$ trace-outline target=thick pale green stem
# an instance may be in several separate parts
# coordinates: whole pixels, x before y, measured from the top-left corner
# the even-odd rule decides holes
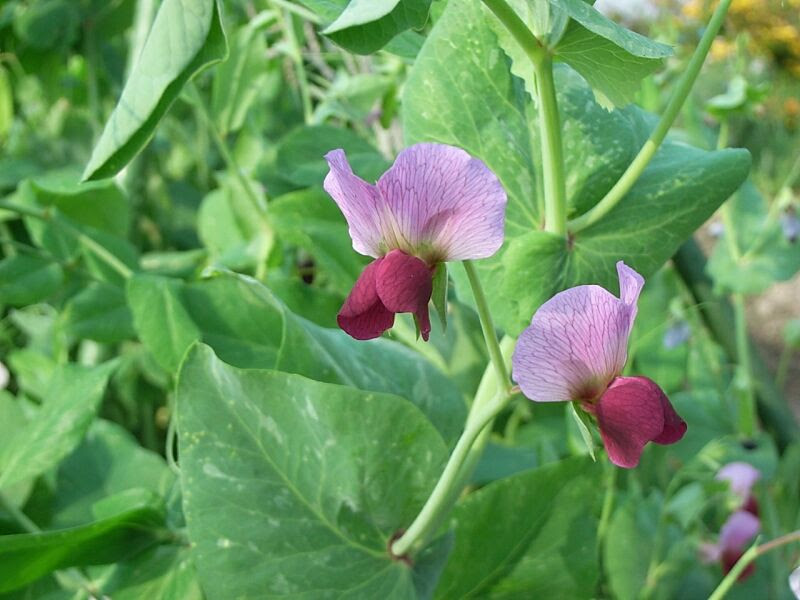
[[[720,583],[710,596],[708,600],[721,600],[735,583],[741,574],[747,567],[752,562],[759,557],[774,549],[793,542],[800,542],[800,531],[796,531],[780,537],[761,545],[754,545],[745,552],[730,571]]]
[[[506,380],[500,379],[493,368],[487,367],[470,410],[464,430],[456,445],[440,478],[422,509],[409,528],[392,544],[391,551],[396,556],[403,556],[424,546],[431,534],[435,532],[454,504],[467,482],[487,442],[493,418],[506,404],[510,396]],[[514,340],[506,337],[500,345],[502,355],[510,355],[514,346]]]
[[[520,45],[533,64],[536,80],[543,177],[545,216],[545,230],[562,236],[566,234],[566,191],[560,121],[558,110],[553,73],[553,63],[551,55],[509,5],[503,0],[484,0],[484,4],[491,10]]]
[[[734,309],[736,344],[738,359],[738,375],[735,379],[735,384],[737,395],[737,412],[738,430],[744,436],[750,438],[755,434],[756,426],[756,408],[752,377],[752,372],[750,356],[750,345],[748,336],[744,297],[742,293],[737,292],[732,294],[731,298]]]
[[[699,73],[710,47],[722,24],[732,0],[721,0],[710,20],[700,41],[672,95],[668,104],[657,126],[633,161],[610,191],[588,212],[569,222],[568,227],[569,231],[574,233],[586,228],[595,223],[612,210],[632,187],[641,175],[655,154],[680,111]]]
[[[554,80],[552,59],[548,55],[544,60],[534,63],[537,87],[544,187],[545,217],[545,230],[562,236],[566,234],[566,191],[561,134],[561,124],[558,111]]]

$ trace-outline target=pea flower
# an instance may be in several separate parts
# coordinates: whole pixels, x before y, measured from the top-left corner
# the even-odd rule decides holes
[[[645,279],[621,261],[616,264],[620,285],[620,299],[598,285],[582,285],[560,292],[541,306],[534,314],[530,325],[520,336],[512,358],[513,377],[526,397],[535,401],[574,401],[580,403],[580,407],[595,418],[610,460],[619,467],[632,468],[636,466],[646,443],[671,444],[682,439],[687,427],[657,384],[647,377],[620,377],[627,358],[627,344],[637,311],[637,301]]]
[[[701,548],[701,556],[705,562],[720,562],[724,573],[728,573],[739,560],[760,530],[760,521],[756,516],[744,510],[740,510],[731,514],[722,527],[717,544],[704,544]],[[751,575],[756,565],[752,563],[744,569],[737,580],[741,581]]]
[[[798,567],[790,574],[789,578],[789,582],[790,588],[797,599],[800,600],[800,567]]]
[[[761,475],[760,471],[748,463],[742,462],[732,462],[723,466],[717,473],[715,478],[720,481],[727,481],[733,494],[738,497],[740,503],[739,508],[758,517],[759,513],[758,503],[752,493],[752,488],[759,479]]]
[[[337,320],[340,327],[352,337],[362,340],[378,337],[393,325],[395,313],[413,312],[423,339],[428,341],[430,330],[428,306],[432,292],[432,278],[438,264],[447,261],[485,258],[495,253],[503,243],[506,194],[500,182],[482,161],[455,147],[439,144],[425,143],[412,146],[400,152],[395,162],[380,178],[376,185],[369,184],[353,173],[342,149],[333,150],[325,156],[330,168],[323,185],[345,216],[356,252],[375,258],[362,272],[340,311]]]

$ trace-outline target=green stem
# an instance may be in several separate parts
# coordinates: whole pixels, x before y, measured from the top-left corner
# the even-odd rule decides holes
[[[608,461],[604,461],[609,472],[606,478],[606,488],[597,531],[597,537],[598,545],[602,543],[609,523],[613,508],[615,494],[617,473],[618,469]]]
[[[422,548],[431,534],[437,529],[454,504],[467,482],[488,440],[492,422],[497,413],[506,406],[510,393],[505,379],[499,379],[495,370],[487,367],[469,413],[464,431],[457,442],[441,476],[422,509],[409,528],[392,544],[391,551],[396,556],[403,556]],[[506,337],[502,343],[502,352],[508,355],[513,351],[514,339]]]
[[[65,569],[54,571],[53,575],[61,587],[67,590],[82,590],[91,598],[99,598],[103,595],[97,588],[81,571],[76,568]],[[43,532],[24,512],[15,506],[0,491],[0,508],[11,516],[18,525],[26,532],[32,534],[37,534]]]
[[[788,345],[784,345],[783,349],[780,356],[775,379],[777,387],[781,390],[784,388],[788,372],[790,361],[794,351],[794,349]]]
[[[721,600],[731,588],[745,569],[756,559],[770,551],[777,548],[793,542],[800,542],[800,531],[796,531],[780,537],[761,545],[753,545],[743,554],[734,566],[721,582],[710,596],[708,600]]]
[[[591,209],[568,224],[569,231],[575,233],[584,229],[595,223],[611,211],[633,186],[653,157],[666,136],[694,84],[715,37],[721,27],[732,0],[721,0],[713,14],[698,45],[673,93],[665,110],[657,126],[632,162],[611,190]]]
[[[464,260],[463,265],[469,280],[475,300],[487,349],[499,381],[502,382],[503,389],[508,389],[510,385],[509,376],[493,323],[486,298],[472,261]]]
[[[561,124],[559,116],[553,73],[552,58],[548,56],[543,60],[534,64],[536,78],[539,109],[539,116],[544,187],[545,219],[545,231],[562,236],[566,235],[566,191],[561,134]]]
[[[566,235],[566,190],[560,120],[559,115],[553,75],[553,61],[551,56],[537,38],[504,0],[484,0],[484,4],[490,9],[519,44],[533,65],[536,81],[543,177],[545,216],[545,230],[561,236]]]
[[[732,294],[732,301],[734,312],[735,335],[738,360],[738,367],[740,376],[736,378],[736,383],[738,399],[737,419],[740,433],[749,439],[755,434],[756,424],[756,409],[752,378],[752,370],[750,358],[750,345],[747,330],[744,295],[740,291]]]
[[[21,215],[53,223],[69,231],[81,245],[92,252],[110,267],[119,273],[125,280],[133,276],[133,271],[104,247],[67,220],[47,209],[41,209],[29,206],[23,206],[0,199],[0,209],[9,210]]]

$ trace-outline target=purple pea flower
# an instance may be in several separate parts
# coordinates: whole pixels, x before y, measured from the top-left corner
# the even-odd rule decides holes
[[[430,329],[428,306],[432,291],[432,278],[438,264],[447,261],[486,258],[495,253],[503,243],[506,194],[500,182],[484,163],[458,148],[440,144],[426,143],[412,146],[402,151],[392,166],[381,176],[376,185],[369,184],[354,174],[342,149],[333,150],[325,156],[330,168],[323,187],[333,198],[345,216],[356,252],[375,258],[360,275],[338,315],[338,325],[355,339],[373,339],[393,326],[395,313],[409,312],[415,315],[423,340],[428,340]]]
[[[748,463],[742,462],[733,462],[725,465],[718,471],[715,478],[720,481],[728,481],[731,490],[740,500],[740,509],[750,513],[757,517],[759,516],[759,511],[758,504],[755,498],[752,494],[752,488],[759,479],[761,475],[760,471]]]
[[[760,522],[758,518],[746,510],[740,510],[731,514],[722,527],[717,544],[703,544],[700,549],[703,562],[720,562],[724,573],[728,573],[743,555],[750,543],[760,530]],[[742,581],[752,574],[756,566],[752,563],[744,569],[737,580]]]
[[[666,396],[656,383],[645,377],[620,377],[627,358],[627,343],[637,311],[637,300],[645,279],[621,261],[617,265],[620,287],[620,299],[598,285],[582,285],[560,292],[540,307],[534,315],[530,325],[520,336],[512,358],[513,377],[526,397],[536,401],[578,401],[583,409],[595,417],[610,460],[619,467],[632,468],[636,466],[646,443],[671,444],[681,440],[686,430],[686,424],[675,411]]]

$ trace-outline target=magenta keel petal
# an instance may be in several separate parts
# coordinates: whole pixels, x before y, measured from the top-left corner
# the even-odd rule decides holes
[[[661,389],[650,379],[643,377],[621,377],[614,380],[595,406],[595,412],[601,436],[611,461],[616,465],[627,468],[634,468],[638,463],[645,444],[664,435],[665,427],[665,418],[664,403],[669,403]],[[675,436],[674,432],[670,428],[670,435]]]
[[[415,314],[418,320],[421,335],[427,342],[430,331],[430,324],[428,306],[432,291],[432,271],[421,259],[406,254],[398,250],[393,250],[384,257],[377,268],[375,276],[377,294],[384,306],[393,313],[408,312]]]
[[[652,441],[658,444],[665,445],[669,445],[678,442],[684,435],[687,429],[687,424],[675,411],[666,395],[662,393],[661,398],[664,417],[664,428],[660,435],[653,439]]]
[[[376,287],[376,273],[383,259],[377,259],[368,265],[360,275],[339,313],[337,319],[339,326],[346,332],[355,339],[364,340],[377,338],[394,324],[394,313],[386,308],[379,298]]]

